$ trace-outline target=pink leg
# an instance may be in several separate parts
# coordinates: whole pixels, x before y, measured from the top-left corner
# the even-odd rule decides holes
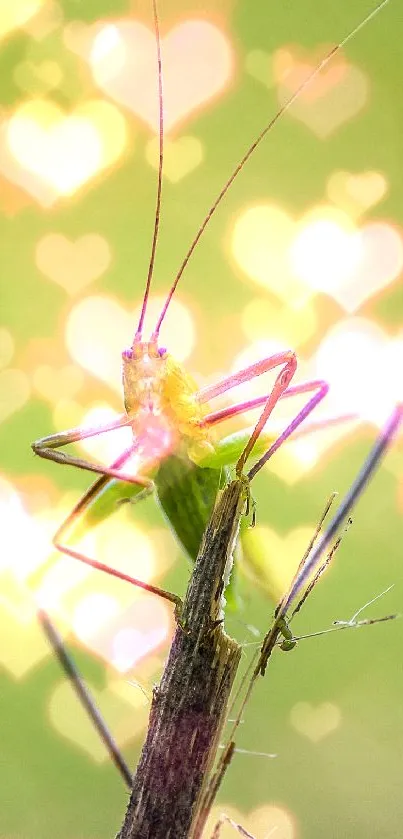
[[[224,814],[222,814],[220,818],[215,825],[213,833],[210,839],[219,839],[221,833],[221,829],[226,822],[236,831],[242,836],[247,838],[245,839],[255,839],[255,837],[239,824],[234,821],[229,817]]]
[[[269,394],[232,405],[225,408],[219,411],[206,415],[203,420],[203,425],[211,426],[250,410],[257,408],[266,403],[269,397]],[[297,395],[314,390],[322,385],[322,380],[312,380],[288,388],[281,394],[280,399]],[[354,418],[354,415],[346,415],[346,418],[350,419]]]
[[[295,354],[291,351],[285,351],[260,361],[218,383],[199,392],[197,396],[199,402],[203,403],[217,396],[278,366],[284,365],[283,369],[277,377],[271,392],[265,399],[265,406],[260,417],[236,466],[236,474],[240,475],[249,456],[274,407],[288,387],[297,367],[297,360]]]
[[[297,367],[297,361],[295,353],[291,351],[285,351],[261,360],[215,384],[207,387],[199,391],[197,395],[198,401],[202,404],[245,382],[250,381],[266,372],[283,364],[287,370],[293,372],[288,376],[290,381]]]
[[[124,474],[116,469],[97,464],[58,450],[63,446],[88,438],[131,424],[131,419],[125,414],[103,427],[93,428],[75,428],[45,437],[32,443],[32,448],[35,454],[63,465],[71,465],[81,469],[124,481],[130,483],[138,484],[148,487],[151,483],[147,478],[143,477]]]
[[[320,380],[314,383],[317,391],[314,395],[286,428],[273,443],[268,450],[257,462],[247,474],[250,481],[261,469],[265,464],[280,447],[286,441],[326,395],[329,389],[328,383]],[[246,459],[245,454],[249,447],[247,446],[237,465],[237,474],[238,472],[238,465],[240,461],[243,467]],[[261,425],[260,420],[257,426]]]
[[[252,478],[290,435],[294,433],[299,426],[325,396],[329,388],[326,382],[322,380],[313,380],[284,389],[282,378],[287,371],[287,366],[276,381],[270,394],[233,405],[216,412],[207,414],[202,423],[210,426],[249,410],[265,405],[264,409],[243,453],[237,464],[236,471],[237,475],[241,474],[246,461],[250,455],[254,445],[274,407],[279,399],[313,391],[317,391],[282,434],[274,442],[265,454],[248,473],[248,477]],[[232,387],[240,381],[233,382],[234,376],[218,385],[211,388],[213,395],[217,395],[217,389],[224,385],[225,390],[229,380]],[[307,430],[311,431],[318,427],[327,427],[333,420],[326,420]],[[252,372],[252,378],[255,365],[236,375],[244,377]],[[353,419],[352,414],[338,419]],[[203,397],[209,389],[202,391]],[[255,375],[261,375],[259,370]]]
[[[178,596],[160,588],[144,582],[112,567],[96,560],[64,544],[61,540],[64,534],[74,525],[77,520],[86,510],[110,481],[110,474],[121,468],[129,459],[135,449],[134,445],[121,454],[113,463],[110,469],[97,480],[82,497],[59,527],[52,540],[55,548],[65,555],[75,559],[93,568],[104,572],[119,579],[141,588],[153,594],[157,594],[175,604],[176,614],[180,615],[181,601]],[[154,486],[152,481],[146,478],[148,482],[136,497],[137,502],[150,493]],[[122,474],[117,471],[118,476]]]

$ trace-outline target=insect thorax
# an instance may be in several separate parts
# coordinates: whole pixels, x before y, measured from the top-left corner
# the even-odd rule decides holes
[[[130,351],[123,353],[123,379],[125,410],[131,418],[134,437],[144,439],[154,437],[156,447],[159,436],[161,445],[161,455],[174,451],[184,444],[190,457],[197,458],[213,449],[208,430],[202,423],[203,413],[202,408],[196,397],[197,387],[194,381],[174,358],[151,342],[141,342]]]

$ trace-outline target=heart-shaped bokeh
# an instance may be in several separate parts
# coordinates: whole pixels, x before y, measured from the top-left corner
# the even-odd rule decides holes
[[[60,27],[63,23],[64,16],[62,6],[55,0],[41,0],[40,8],[34,16],[25,21],[23,28],[24,32],[30,36],[38,43],[42,41],[51,33]],[[29,2],[32,7],[32,0],[21,0],[21,2]]]
[[[361,214],[381,201],[386,195],[388,191],[388,184],[385,175],[378,171],[369,171],[354,173],[343,171],[335,171],[329,178],[326,189],[329,200],[353,218],[359,218]]]
[[[122,673],[128,672],[143,658],[159,649],[166,642],[169,635],[171,624],[170,612],[164,602],[155,595],[136,597],[134,603],[126,609],[122,609],[120,601],[113,601],[109,595],[99,594],[95,592],[87,596],[80,601],[72,618],[72,623],[75,635],[86,647],[112,665],[117,670]]]
[[[292,708],[290,714],[290,720],[291,724],[296,731],[306,737],[314,743],[317,743],[328,736],[339,727],[342,718],[340,709],[334,703],[326,702],[315,706],[307,702],[298,702]]]
[[[269,88],[273,87],[275,80],[273,70],[273,60],[271,55],[262,50],[253,50],[248,53],[245,59],[245,70],[254,78]]]
[[[94,78],[100,89],[117,102],[123,105],[148,125],[153,131],[157,132],[159,123],[158,86],[156,79],[156,64],[155,33],[139,21],[122,19],[110,24],[96,24],[92,27],[77,26],[66,28],[65,43],[80,54],[89,62]],[[161,46],[164,71],[164,125],[166,133],[224,91],[230,80],[233,72],[233,56],[229,41],[216,25],[205,20],[190,20],[179,23],[163,36]]]
[[[248,576],[253,580],[254,584],[268,595],[273,603],[277,603],[288,589],[291,582],[315,530],[315,524],[312,528],[306,527],[295,528],[284,536],[278,535],[272,528],[258,524],[257,527],[246,530],[243,536],[243,553],[244,561],[242,566]]]
[[[296,349],[314,337],[319,327],[319,319],[313,303],[308,302],[300,308],[288,306],[267,297],[253,297],[243,310],[241,320],[243,332],[249,341],[254,342],[264,341],[269,338],[286,346]]]
[[[317,349],[315,356],[316,375],[328,381],[330,388],[326,401],[329,409],[338,412],[356,412],[358,416],[381,427],[395,404],[403,399],[403,391],[401,371],[403,367],[403,333],[392,338],[371,320],[357,317],[342,320],[329,330]]]
[[[229,804],[223,803],[219,806],[213,807],[206,822],[206,826],[203,835],[203,839],[211,839],[216,823],[220,823],[219,839],[234,839],[237,835],[268,839],[294,839],[298,836],[296,821],[294,815],[283,807],[275,804],[266,804],[259,807],[247,814],[240,811]],[[239,760],[253,759],[253,755],[239,756]],[[233,823],[223,818],[225,814]],[[242,830],[249,833],[242,833]]]
[[[107,750],[69,683],[66,681],[61,683],[55,688],[48,701],[48,713],[53,728],[88,754],[96,763],[101,763],[110,759]],[[89,684],[89,690],[118,747],[122,748],[145,729],[149,712],[149,708],[144,694],[133,686],[127,685],[126,696],[119,696],[108,687],[101,690]]]
[[[46,4],[46,0],[13,0],[13,3],[3,2],[0,5],[0,39],[4,38],[16,29],[22,26],[37,14]]]
[[[121,355],[123,350],[131,346],[140,313],[140,305],[130,312],[123,308],[115,299],[104,296],[92,296],[81,301],[71,310],[66,329],[66,340],[69,351],[75,361],[113,389],[121,393]],[[167,347],[177,360],[182,361],[191,353],[195,339],[195,330],[190,312],[178,299],[173,299],[169,312],[161,330],[160,345]],[[164,303],[164,298],[151,298],[149,302],[144,334],[151,334]]]
[[[16,584],[11,582],[10,575],[7,580],[2,573],[1,576],[2,593],[0,599],[0,662],[3,669],[12,675],[13,679],[21,680],[32,670],[49,657],[50,653],[49,645],[38,623],[35,611],[31,608],[31,616],[28,620],[26,615],[27,605],[27,597]]]
[[[15,369],[5,369],[0,372],[0,423],[3,422],[24,406],[29,398],[31,390],[29,380],[27,376],[23,370]]]
[[[86,234],[73,241],[61,234],[51,233],[40,239],[36,247],[35,256],[37,266],[44,274],[59,285],[72,296],[76,294],[106,271],[111,261],[111,252],[107,240],[99,234]]]
[[[12,360],[15,350],[15,345],[13,337],[11,333],[8,329],[4,328],[0,328],[0,369],[8,366]]]
[[[370,299],[389,286],[400,274],[403,268],[403,238],[400,230],[386,222],[371,222],[358,229],[345,225],[324,212],[316,211],[301,220],[300,230],[295,237],[290,250],[290,260],[296,276],[313,290],[320,291],[333,297],[346,312],[354,312]]]
[[[30,61],[24,61],[17,65],[13,74],[15,82],[19,88],[27,93],[38,96],[48,93],[58,87],[63,77],[62,71],[59,65],[55,61],[45,60],[37,63]]]
[[[66,114],[54,103],[48,100],[34,99],[19,106],[2,127],[2,135],[0,139],[0,169],[6,177],[24,188],[45,206],[50,206],[60,196],[71,196],[103,170],[115,163],[124,150],[127,138],[125,119],[115,106],[103,100],[90,100],[80,105],[71,114]]]
[[[290,115],[301,121],[321,139],[325,139],[342,125],[354,117],[366,104],[368,97],[368,81],[363,71],[351,64],[340,54],[303,90],[288,111]],[[279,49],[273,56],[273,74],[278,87],[278,96],[282,107],[311,74],[324,56],[323,50],[315,52],[313,56],[307,53],[303,48],[290,46]]]
[[[51,550],[50,544],[51,534],[55,531],[58,511],[54,511],[53,517],[33,515],[26,509],[23,498],[10,481],[0,476],[0,515],[2,523],[2,541],[4,549],[0,561],[0,660],[5,669],[13,674],[14,678],[20,679],[41,661],[49,655],[49,647],[38,624],[36,612],[36,605],[29,586],[30,576],[47,563]],[[10,637],[14,641],[10,645]]]
[[[256,283],[263,286],[293,309],[300,310],[318,291],[330,295],[346,312],[354,312],[365,302],[382,291],[398,278],[403,268],[403,236],[398,228],[386,222],[371,222],[360,228],[342,211],[330,205],[320,205],[311,209],[296,222],[278,206],[261,204],[242,211],[235,222],[232,232],[232,252],[238,266]]]
[[[57,404],[60,400],[73,399],[84,384],[84,377],[80,368],[74,365],[66,365],[61,368],[50,365],[41,365],[34,369],[32,380],[34,388],[38,393],[52,404]]]
[[[242,211],[235,222],[232,233],[231,250],[237,264],[254,282],[270,291],[283,301],[288,303],[292,301],[295,308],[300,308],[309,301],[313,294],[311,290],[293,274],[287,257],[296,232],[296,223],[289,214],[280,207],[272,204],[259,204]]]
[[[184,136],[174,140],[166,140],[164,150],[164,176],[174,184],[179,181],[200,165],[203,159],[203,147],[201,142],[196,137],[188,136]],[[154,169],[158,171],[159,161],[159,142],[157,138],[153,138],[148,144],[146,148],[146,159]]]

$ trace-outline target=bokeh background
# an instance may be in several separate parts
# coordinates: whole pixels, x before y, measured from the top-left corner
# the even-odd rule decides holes
[[[131,766],[135,766],[144,735],[152,686],[158,679],[173,627],[171,611],[159,600],[147,597],[56,554],[49,545],[52,532],[90,482],[86,475],[33,457],[31,440],[84,422],[101,423],[122,410],[120,353],[132,340],[147,268],[154,215],[157,155],[157,84],[151,2],[13,0],[0,5],[0,151],[1,369],[0,373],[1,517],[0,655],[1,669],[1,836],[10,839],[106,839],[115,835],[125,808],[127,792],[72,695],[35,621],[35,602],[47,603]],[[353,413],[357,419],[301,438],[278,455],[255,482],[259,532],[267,549],[267,567],[258,585],[240,580],[243,610],[228,621],[228,629],[244,642],[255,640],[249,626],[263,634],[272,608],[266,590],[282,590],[332,489],[344,493],[400,391],[403,359],[402,98],[402,13],[398,2],[391,2],[303,94],[254,155],[210,224],[188,268],[166,320],[162,340],[202,385],[281,348],[295,347],[301,361],[299,380],[324,375],[333,387],[319,419]],[[219,806],[261,839],[396,837],[402,835],[402,622],[397,622],[302,642],[292,656],[278,655],[266,679],[258,687],[239,734],[239,748],[278,754],[277,758],[238,754],[220,791]],[[252,139],[323,55],[371,10],[366,0],[336,5],[329,0],[292,2],[166,0],[160,3],[167,136],[162,225],[148,329],[152,327],[170,283],[210,203]],[[329,626],[334,619],[348,618],[362,605],[394,582],[394,589],[367,612],[372,616],[401,610],[402,511],[401,444],[396,444],[359,506],[337,559],[295,627],[301,634]],[[83,539],[87,553],[183,593],[190,569],[153,500],[134,510],[125,508]],[[124,431],[81,445],[79,453],[109,462],[127,442]],[[254,382],[242,389],[245,396],[261,393],[268,383]],[[283,407],[272,424],[284,422]]]

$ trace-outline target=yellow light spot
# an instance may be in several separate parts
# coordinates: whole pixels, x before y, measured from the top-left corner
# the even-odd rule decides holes
[[[56,553],[53,562],[42,575],[38,575],[38,580],[33,579],[32,584],[37,604],[56,615],[58,620],[62,619],[68,628],[71,624],[71,609],[65,602],[71,593],[75,594],[86,580],[92,580],[95,572],[87,565],[71,558]],[[94,556],[94,540],[90,535],[85,539],[81,539],[79,544],[80,550]]]
[[[50,611],[63,635],[74,629],[86,646],[122,672],[138,658],[151,652],[165,640],[170,628],[170,610],[152,600],[144,602],[144,592],[94,570],[85,564],[56,552],[50,541],[57,527],[71,509],[77,498],[65,497],[60,505],[38,515],[29,515],[20,496],[8,480],[0,478],[0,502],[4,551],[0,568],[0,638],[3,627],[3,612],[13,629],[11,636],[17,638],[22,650],[14,650],[9,644],[0,661],[18,677],[49,653],[49,648],[41,642],[41,636],[36,631],[36,608],[40,606]],[[87,521],[65,534],[66,542],[76,549],[107,564],[112,563],[123,572],[146,581],[161,572],[165,559],[161,552],[166,549],[159,541],[158,565],[152,538],[132,523],[133,510],[122,507],[118,512],[119,521],[105,520],[93,528]],[[31,636],[24,640],[28,630]]]
[[[90,638],[97,635],[107,622],[118,615],[120,610],[120,606],[119,601],[103,593],[95,592],[97,593],[89,594],[82,598],[76,607],[72,616],[72,627],[77,637],[87,644]]]
[[[55,689],[50,697],[48,711],[50,721],[54,729],[65,738],[80,748],[94,761],[100,764],[110,761],[109,755],[97,732],[89,719],[85,710],[77,700],[77,696],[68,682],[64,680]],[[123,748],[126,744],[139,735],[146,727],[149,710],[142,700],[141,692],[133,691],[134,696],[129,699],[119,695],[108,687],[101,690],[94,685],[90,685],[89,688],[97,706],[113,732],[115,740],[119,748]]]
[[[315,423],[320,420],[316,413],[301,426],[301,435],[308,434],[297,439],[292,439],[279,449],[266,467],[283,481],[292,486],[303,479],[313,470],[317,463],[323,464],[325,455],[342,439],[352,432],[359,424],[359,420],[344,421],[339,424],[331,424],[326,428],[325,417],[340,416],[340,412],[327,402],[322,412],[326,411],[325,416],[320,411],[320,419],[324,421],[323,427],[315,429]],[[307,432],[312,421],[315,430]]]
[[[327,334],[318,349],[316,359],[318,375],[330,382],[328,405],[333,410],[340,413],[354,411],[362,418],[382,425],[393,406],[402,396],[401,371],[403,363],[403,340],[392,341],[382,329],[374,322],[364,318],[347,318],[334,326]]]
[[[306,526],[294,529],[285,536],[278,535],[272,528],[259,525],[244,532],[244,546],[242,568],[248,577],[252,578],[256,586],[265,592],[275,604],[284,595],[288,588],[311,538],[314,529]]]
[[[52,233],[44,236],[37,243],[35,254],[36,263],[42,273],[60,286],[71,295],[75,295],[106,271],[111,261],[111,251],[108,241],[102,236],[98,234],[87,234],[75,240],[71,240],[60,234]]]
[[[297,276],[314,290],[323,292],[332,296],[347,312],[353,312],[367,300],[384,289],[398,277],[403,267],[403,238],[400,230],[385,222],[371,222],[357,229],[350,218],[340,210],[327,206],[316,207],[301,218],[290,252],[290,261]]]
[[[296,839],[297,833],[296,821],[294,815],[287,809],[274,804],[266,804],[253,811],[249,816],[250,831],[257,836],[273,837],[273,839]]]
[[[290,721],[295,730],[313,742],[316,743],[328,736],[340,726],[342,718],[340,708],[333,703],[327,702],[314,706],[307,702],[298,702],[292,708],[290,714]]]
[[[123,105],[140,118],[154,131],[158,131],[158,99],[155,81],[155,36],[151,30],[136,20],[122,20],[114,24],[107,24],[101,28],[97,24],[92,31],[92,42],[73,30],[68,37],[70,44],[84,55],[90,65],[95,81],[107,95]],[[217,26],[205,20],[188,20],[180,23],[162,38],[162,49],[164,61],[164,124],[166,132],[225,89],[233,73],[233,56],[229,40]]]
[[[157,574],[158,568],[152,540],[137,526],[133,522],[134,515],[129,503],[119,511],[119,515],[116,519],[112,519],[97,528],[97,554],[101,562],[109,563],[113,560],[114,567],[118,568],[119,570],[145,582],[150,582]]]
[[[77,401],[70,399],[60,399],[55,406],[52,414],[53,426],[56,429],[65,429],[79,426],[84,413],[84,409]]]
[[[13,338],[11,334],[8,330],[4,328],[0,328],[0,368],[7,367],[11,360],[14,354],[15,346]]]
[[[335,204],[354,218],[358,218],[363,212],[383,199],[388,191],[388,183],[384,174],[376,171],[366,171],[358,173],[352,173],[345,171],[335,171],[329,178],[326,189],[328,198]]]
[[[84,381],[84,376],[82,371],[78,366],[70,364],[59,369],[55,368],[50,365],[40,365],[34,371],[32,380],[35,389],[46,399],[51,403],[56,403],[62,399],[68,399],[76,395],[83,385]]]
[[[198,138],[190,136],[182,136],[175,140],[166,139],[164,151],[164,176],[168,178],[172,183],[176,183],[191,172],[202,162],[204,155],[203,146],[201,142]],[[146,160],[154,169],[158,171],[159,161],[159,141],[158,137],[154,137],[147,145],[146,150]]]
[[[112,104],[99,100],[89,101],[81,105],[70,115],[65,115],[58,106],[49,101],[37,99],[21,105],[10,119],[7,129],[7,140],[10,151],[20,165],[55,189],[59,195],[70,196],[101,170],[115,162],[122,152],[126,143],[126,128],[124,118]]]
[[[225,813],[233,822],[254,836],[266,839],[297,839],[296,819],[288,810],[275,804],[265,804],[249,813],[243,813],[229,804],[223,803],[211,809],[203,835],[203,839],[209,839],[216,824]],[[220,832],[220,839],[233,839],[238,835],[235,828],[227,821],[223,820]],[[248,767],[251,761],[255,768],[257,760],[261,762],[264,758],[245,755],[238,755],[237,760],[244,760]],[[259,771],[254,769],[250,771]]]
[[[333,288],[348,282],[362,257],[362,251],[360,241],[355,234],[356,230],[350,219],[342,213],[332,208],[323,208],[317,209],[301,220],[300,229],[293,242],[290,253],[290,260],[296,276],[307,285],[316,290],[331,293]]]
[[[290,114],[301,121],[321,139],[326,138],[344,123],[353,118],[364,106],[368,98],[369,90],[368,80],[360,68],[348,63],[343,54],[339,53],[332,63],[312,80],[295,100],[289,110]],[[284,47],[275,53],[273,61],[274,74],[279,84],[279,103],[283,105],[308,77],[324,56],[323,48],[309,56],[303,48],[294,46]]]
[[[31,576],[46,563],[53,550],[51,539],[56,528],[57,512],[53,511],[33,516],[28,513],[19,494],[7,480],[0,478],[0,505],[1,509],[3,550],[0,570],[9,572],[17,583],[24,587],[28,584]]]
[[[3,1],[0,5],[0,38],[4,37],[13,30],[24,25],[28,20],[38,13],[45,4],[45,0],[13,0],[13,2],[8,2],[8,0]]]
[[[103,85],[121,72],[124,66],[126,58],[126,48],[125,43],[120,34],[117,26],[112,23],[103,27],[96,35],[93,41],[89,58],[93,71],[96,80],[99,85]]]
[[[9,368],[0,371],[0,423],[9,418],[12,414],[22,408],[27,401],[30,395],[30,383],[26,373],[22,370]]]
[[[312,292],[297,276],[293,275],[289,261],[288,253],[295,231],[295,223],[287,213],[275,205],[263,204],[251,207],[242,213],[235,223],[232,234],[232,251],[237,263],[250,278],[290,305],[299,308],[312,297]]]
[[[287,306],[279,306],[262,297],[258,297],[251,300],[245,308],[242,314],[242,328],[247,338],[251,341],[268,341],[272,340],[286,346],[295,348],[307,341],[314,335],[318,327],[317,317],[313,306],[308,302],[299,309]]]
[[[82,597],[73,615],[73,627],[76,635],[91,650],[105,659],[118,671],[127,672],[142,658],[152,652],[164,642],[170,629],[170,617],[168,609],[158,598],[141,595],[125,609],[118,598],[96,592]]]
[[[63,73],[61,68],[55,61],[44,61],[36,63],[29,61],[23,61],[16,66],[13,72],[13,77],[16,84],[23,90],[34,95],[42,95],[58,87],[61,83],[63,79]]]

